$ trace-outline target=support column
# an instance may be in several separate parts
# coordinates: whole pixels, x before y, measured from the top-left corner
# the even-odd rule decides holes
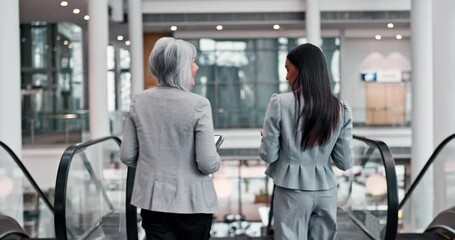
[[[131,65],[130,69],[131,75],[131,97],[143,90],[144,90],[144,80],[143,47],[143,31],[142,10],[141,6],[142,4],[142,0],[128,0],[128,9],[129,31],[129,35],[131,43],[130,47],[131,59]]]
[[[88,10],[90,18],[88,22],[88,31],[89,51],[88,55],[89,69],[89,103],[90,125],[90,138],[93,139],[110,135],[110,127],[109,115],[107,107],[107,57],[108,35],[108,5],[107,0],[97,0],[95,1],[88,1]]]
[[[423,0],[412,0],[411,25],[412,75],[411,83],[412,85],[412,143],[411,152],[411,179],[415,179],[433,152],[433,94],[432,90],[433,86],[432,56],[432,44],[431,1]],[[409,213],[415,215],[410,219],[414,220],[414,227],[417,229],[425,228],[432,216],[432,209],[427,206],[431,206],[433,193],[431,181],[422,182],[412,198],[413,209]]]
[[[20,55],[20,39],[19,4],[19,0],[2,0],[0,3],[0,102],[0,140],[9,146],[20,159],[21,157],[22,144],[21,121],[21,98]],[[13,170],[18,169],[14,162],[7,159],[0,162],[0,179],[3,185],[0,184],[0,198],[7,203],[16,203],[13,205],[0,205],[0,212],[16,219],[19,223],[23,224],[23,204],[22,177],[15,174]]]
[[[21,98],[20,94],[21,90],[20,63],[20,38],[19,7],[19,0],[8,0],[6,1],[0,1],[0,32],[2,35],[0,38],[0,121],[0,140],[6,144],[21,158],[22,141],[21,124]]]
[[[321,32],[320,13],[319,0],[306,0],[306,16],[305,18],[307,38],[309,43],[319,46],[321,45]]]
[[[433,89],[434,99],[433,103],[434,125],[434,146],[438,145],[447,137],[451,134],[455,133],[455,108],[454,110],[455,97],[454,93],[455,87],[455,48],[454,44],[455,40],[455,33],[454,29],[455,19],[455,2],[451,0],[439,0],[437,1],[431,1],[433,8],[432,7],[433,45]],[[434,214],[438,213],[451,204],[447,202],[446,189],[448,185],[453,184],[450,180],[446,182],[444,163],[438,161],[434,166],[434,180],[433,184],[434,190]]]

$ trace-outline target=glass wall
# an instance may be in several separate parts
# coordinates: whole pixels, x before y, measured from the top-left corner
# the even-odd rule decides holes
[[[302,43],[306,42],[305,38],[252,39],[211,39],[203,38],[199,39],[188,40],[196,46],[198,53],[196,61],[199,67],[196,77],[196,84],[193,91],[208,98],[212,105],[214,124],[216,128],[254,128],[262,126],[264,117],[270,98],[273,93],[289,92],[289,86],[286,80],[286,72],[284,65],[288,51]],[[322,47],[327,61],[334,93],[339,94],[340,75],[339,70],[339,40],[335,38],[324,38]]]
[[[83,141],[84,133],[88,131],[88,91],[87,64],[83,57],[87,55],[87,49],[82,30],[79,26],[66,22],[59,23],[33,22],[29,24],[21,24],[20,28],[21,36],[21,85],[22,107],[22,131],[24,144],[48,144],[78,142]],[[111,124],[111,130],[119,129],[116,123],[117,119],[121,119],[122,114],[118,114],[119,111],[128,111],[130,102],[130,58],[128,49],[116,47],[108,47],[108,76],[106,80],[108,87],[108,109],[112,113]]]
[[[86,112],[81,111],[86,103],[83,92],[84,88],[82,58],[82,43],[81,28],[71,23],[50,24],[43,22],[33,22],[29,24],[21,24],[21,83],[23,143],[35,143],[35,137],[42,137],[50,134],[54,137],[52,141],[59,139],[67,142],[74,137],[73,128],[82,129],[86,118]],[[52,139],[48,137],[44,139]]]
[[[108,97],[108,110],[110,114],[111,132],[114,135],[121,135],[123,127],[125,113],[128,112],[131,102],[131,82],[130,65],[131,61],[130,56],[130,52],[126,49],[117,47],[110,45],[107,50],[107,59],[108,71],[107,75]]]

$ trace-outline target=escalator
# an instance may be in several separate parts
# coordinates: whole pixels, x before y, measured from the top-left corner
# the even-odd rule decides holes
[[[401,216],[398,233],[396,238],[402,240],[409,239],[455,239],[455,134],[452,134],[440,143],[410,187],[399,205],[400,214]],[[433,196],[439,196],[435,199]]]
[[[390,151],[386,144],[380,141],[373,140],[358,136],[354,136],[353,146],[354,154],[354,162],[352,168],[344,172],[333,167],[338,180],[337,199],[338,210],[337,217],[337,239],[395,239],[398,219],[397,215],[398,205],[398,194],[394,160]],[[272,219],[273,212],[270,212],[269,219]]]
[[[63,153],[58,170],[55,191],[55,200],[53,205],[48,197],[38,186],[23,164],[8,146],[0,142],[0,240],[19,239],[59,240],[70,239],[138,239],[137,227],[131,232],[136,234],[130,237],[127,233],[125,208],[130,210],[129,215],[134,217],[133,221],[137,221],[137,210],[126,203],[126,186],[132,187],[132,183],[126,184],[127,169],[119,160],[120,140],[116,137],[107,137],[70,146]],[[134,180],[134,175],[130,175],[130,179]]]
[[[8,147],[0,142],[0,179],[2,186],[0,193],[0,213],[7,217],[0,219],[8,221],[14,220],[20,223],[15,236],[19,239],[131,239],[144,239],[144,233],[140,226],[140,217],[136,208],[129,204],[134,180],[134,169],[129,169],[121,163],[119,158],[120,140],[116,137],[108,137],[69,146],[62,156],[57,176],[54,207],[43,192],[38,187],[20,161]],[[394,161],[389,148],[382,142],[360,137],[354,135],[354,167],[344,172],[334,169],[338,180],[338,239],[454,239],[455,199],[455,137],[455,133],[440,144],[399,205],[398,192]],[[410,205],[415,196],[423,196],[419,192],[423,182],[437,178],[442,187],[436,193],[444,195],[443,203],[434,204],[439,208],[425,223],[425,228],[421,231],[409,228],[410,220],[414,218]],[[38,198],[35,211],[21,209],[17,202],[23,201],[19,195],[15,196],[11,193],[5,194],[5,182],[8,178],[21,183],[25,189],[33,189]],[[1,169],[12,169],[11,163],[17,167],[14,171],[5,171]],[[19,188],[15,187],[8,190],[13,192]],[[402,217],[398,218],[398,208]],[[428,174],[435,171],[439,174]],[[247,239],[245,238],[228,238],[232,239]]]
[[[335,168],[334,169],[338,177],[338,190],[337,239],[394,239],[397,227],[398,192],[394,161],[390,150],[386,144],[382,142],[358,136],[354,136],[353,146],[354,156],[353,167],[347,171],[343,172]]]
[[[137,239],[137,234],[132,236],[127,233],[126,222],[126,187],[127,169],[119,160],[120,144],[120,139],[116,137],[103,138],[69,146],[62,155],[57,175],[55,194],[55,233],[58,240],[76,239],[110,239],[114,240]]]
[[[55,239],[53,224],[54,220],[54,208],[48,195],[45,194],[36,183],[26,168],[14,152],[4,143],[0,141],[0,235],[0,239]]]

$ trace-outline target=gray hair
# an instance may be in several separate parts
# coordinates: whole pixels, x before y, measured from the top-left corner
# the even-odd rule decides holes
[[[154,47],[151,52],[149,59],[149,67],[151,72],[158,80],[160,85],[175,87],[186,91],[190,91],[191,81],[191,65],[196,56],[196,50],[194,46],[188,42],[180,39],[175,39],[171,37],[162,37],[156,42]]]

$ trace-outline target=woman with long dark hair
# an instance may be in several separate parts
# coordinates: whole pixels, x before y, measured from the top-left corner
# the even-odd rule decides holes
[[[285,65],[287,72],[286,78],[291,86],[293,93],[274,94],[271,98],[265,117],[259,154],[264,161],[270,163],[266,171],[266,175],[272,178],[275,184],[274,205],[274,228],[276,237],[281,240],[330,239],[336,239],[336,178],[332,168],[331,162],[341,170],[346,170],[351,167],[353,159],[352,152],[352,112],[346,104],[340,101],[332,94],[326,65],[323,54],[319,48],[311,44],[303,44],[293,49],[288,53]]]

